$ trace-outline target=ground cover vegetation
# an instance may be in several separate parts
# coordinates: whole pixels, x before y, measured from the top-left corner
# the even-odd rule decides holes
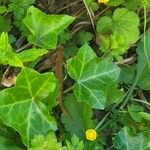
[[[103,150],[150,150],[150,46],[150,0],[47,0],[1,0],[0,3],[0,100],[0,150]]]

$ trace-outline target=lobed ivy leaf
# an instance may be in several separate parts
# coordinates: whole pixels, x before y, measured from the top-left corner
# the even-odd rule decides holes
[[[42,75],[31,69],[25,68],[23,68],[17,78],[16,84],[14,87],[3,90],[0,93],[0,116],[5,124],[13,128],[20,133],[21,136],[24,144],[29,147],[31,139],[36,135],[40,135],[38,134],[44,135],[53,130],[54,132],[57,128],[56,122],[54,118],[55,117],[50,116],[49,114],[49,110],[51,107],[47,107],[46,103],[46,99],[47,99],[50,93],[54,92],[55,88],[57,84],[57,81],[55,77],[52,73],[48,73],[42,74]]]
[[[137,133],[133,133],[129,128],[125,126],[125,127],[121,129],[114,139],[114,146],[116,149],[125,150],[148,150],[150,148],[149,145],[150,138],[149,134],[150,136],[150,131]]]
[[[81,139],[83,139],[85,138],[85,134],[86,130],[93,127],[93,122],[91,118],[92,118],[92,110],[86,103],[82,102],[79,103],[74,96],[75,95],[70,95],[65,98],[64,105],[68,113],[68,116],[64,114],[62,114],[62,122],[64,123],[66,130],[70,132],[71,135],[75,135]]]
[[[106,92],[109,86],[116,82],[118,79],[120,71],[119,67],[110,61],[103,59],[98,58],[92,49],[86,44],[84,46],[80,48],[75,58],[71,58],[67,63],[67,70],[69,74],[76,82],[73,89],[76,97],[79,102],[83,101],[89,104],[92,108],[99,109],[103,109],[105,108],[106,98]]]
[[[55,49],[57,44],[57,38],[58,34],[62,32],[65,29],[73,22],[74,18],[70,16],[64,15],[48,15],[44,13],[38,9],[33,6],[32,6],[28,9],[27,14],[26,18],[25,16],[23,23],[27,26],[31,33],[28,37],[28,41],[33,44],[37,45],[43,48],[50,49]]]
[[[23,63],[26,62],[32,61],[48,52],[46,49],[32,49],[26,50],[22,52],[18,53],[13,52],[11,46],[10,46],[7,33],[2,33],[0,37],[0,54],[1,52],[0,59],[0,64],[7,65],[9,65],[19,67],[23,67]]]
[[[1,53],[0,58],[0,64],[7,65],[8,65],[8,64],[12,66],[23,67],[23,63],[21,61],[17,56],[12,50],[11,46],[10,46],[7,33],[2,33],[0,36],[0,55]]]

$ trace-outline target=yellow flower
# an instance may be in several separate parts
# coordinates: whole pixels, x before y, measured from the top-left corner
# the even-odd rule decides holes
[[[98,0],[99,3],[104,3],[105,4],[110,0]]]
[[[92,129],[88,129],[86,132],[86,139],[92,141],[96,140],[97,136],[96,130]]]

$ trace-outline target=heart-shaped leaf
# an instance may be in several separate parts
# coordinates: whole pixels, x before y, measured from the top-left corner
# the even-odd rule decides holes
[[[131,131],[128,127],[125,127],[121,129],[114,139],[114,145],[116,149],[125,150],[148,150],[149,148],[149,147],[148,143],[150,139],[149,134],[150,136],[150,131],[145,132],[137,133],[136,134]]]
[[[73,22],[74,18],[70,16],[64,15],[48,15],[44,13],[38,9],[33,6],[31,6],[28,10],[27,15],[24,20],[24,24],[27,26],[31,33],[28,37],[28,41],[31,43],[35,44],[43,48],[50,49],[55,49],[57,44],[57,35],[62,31],[65,29]]]
[[[31,145],[30,144],[30,140],[37,134],[41,134],[46,135],[49,131],[54,130],[54,132],[57,128],[56,122],[54,118],[53,117],[49,115],[49,108],[44,104],[48,103],[46,101],[50,93],[54,92],[55,89],[57,84],[57,81],[55,77],[52,73],[48,73],[42,74],[42,75],[31,69],[23,68],[20,74],[18,75],[15,87],[9,88],[1,91],[0,94],[0,116],[5,124],[12,127],[13,128],[20,133],[21,136],[24,144],[27,146]]]
[[[92,108],[99,109],[103,109],[105,108],[106,98],[106,92],[109,86],[115,82],[116,82],[119,76],[120,70],[115,64],[107,60],[98,58],[92,49],[86,44],[84,46],[80,48],[76,57],[69,60],[68,59],[67,65],[67,69],[69,74],[76,82],[74,85],[74,93],[77,98],[78,101],[83,101],[88,103]]]

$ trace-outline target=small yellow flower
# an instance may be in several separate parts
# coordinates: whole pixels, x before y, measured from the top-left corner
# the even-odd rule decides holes
[[[88,129],[86,132],[86,139],[92,141],[96,140],[97,136],[96,130],[92,129]]]
[[[110,0],[98,0],[99,3],[104,3],[105,4]]]

